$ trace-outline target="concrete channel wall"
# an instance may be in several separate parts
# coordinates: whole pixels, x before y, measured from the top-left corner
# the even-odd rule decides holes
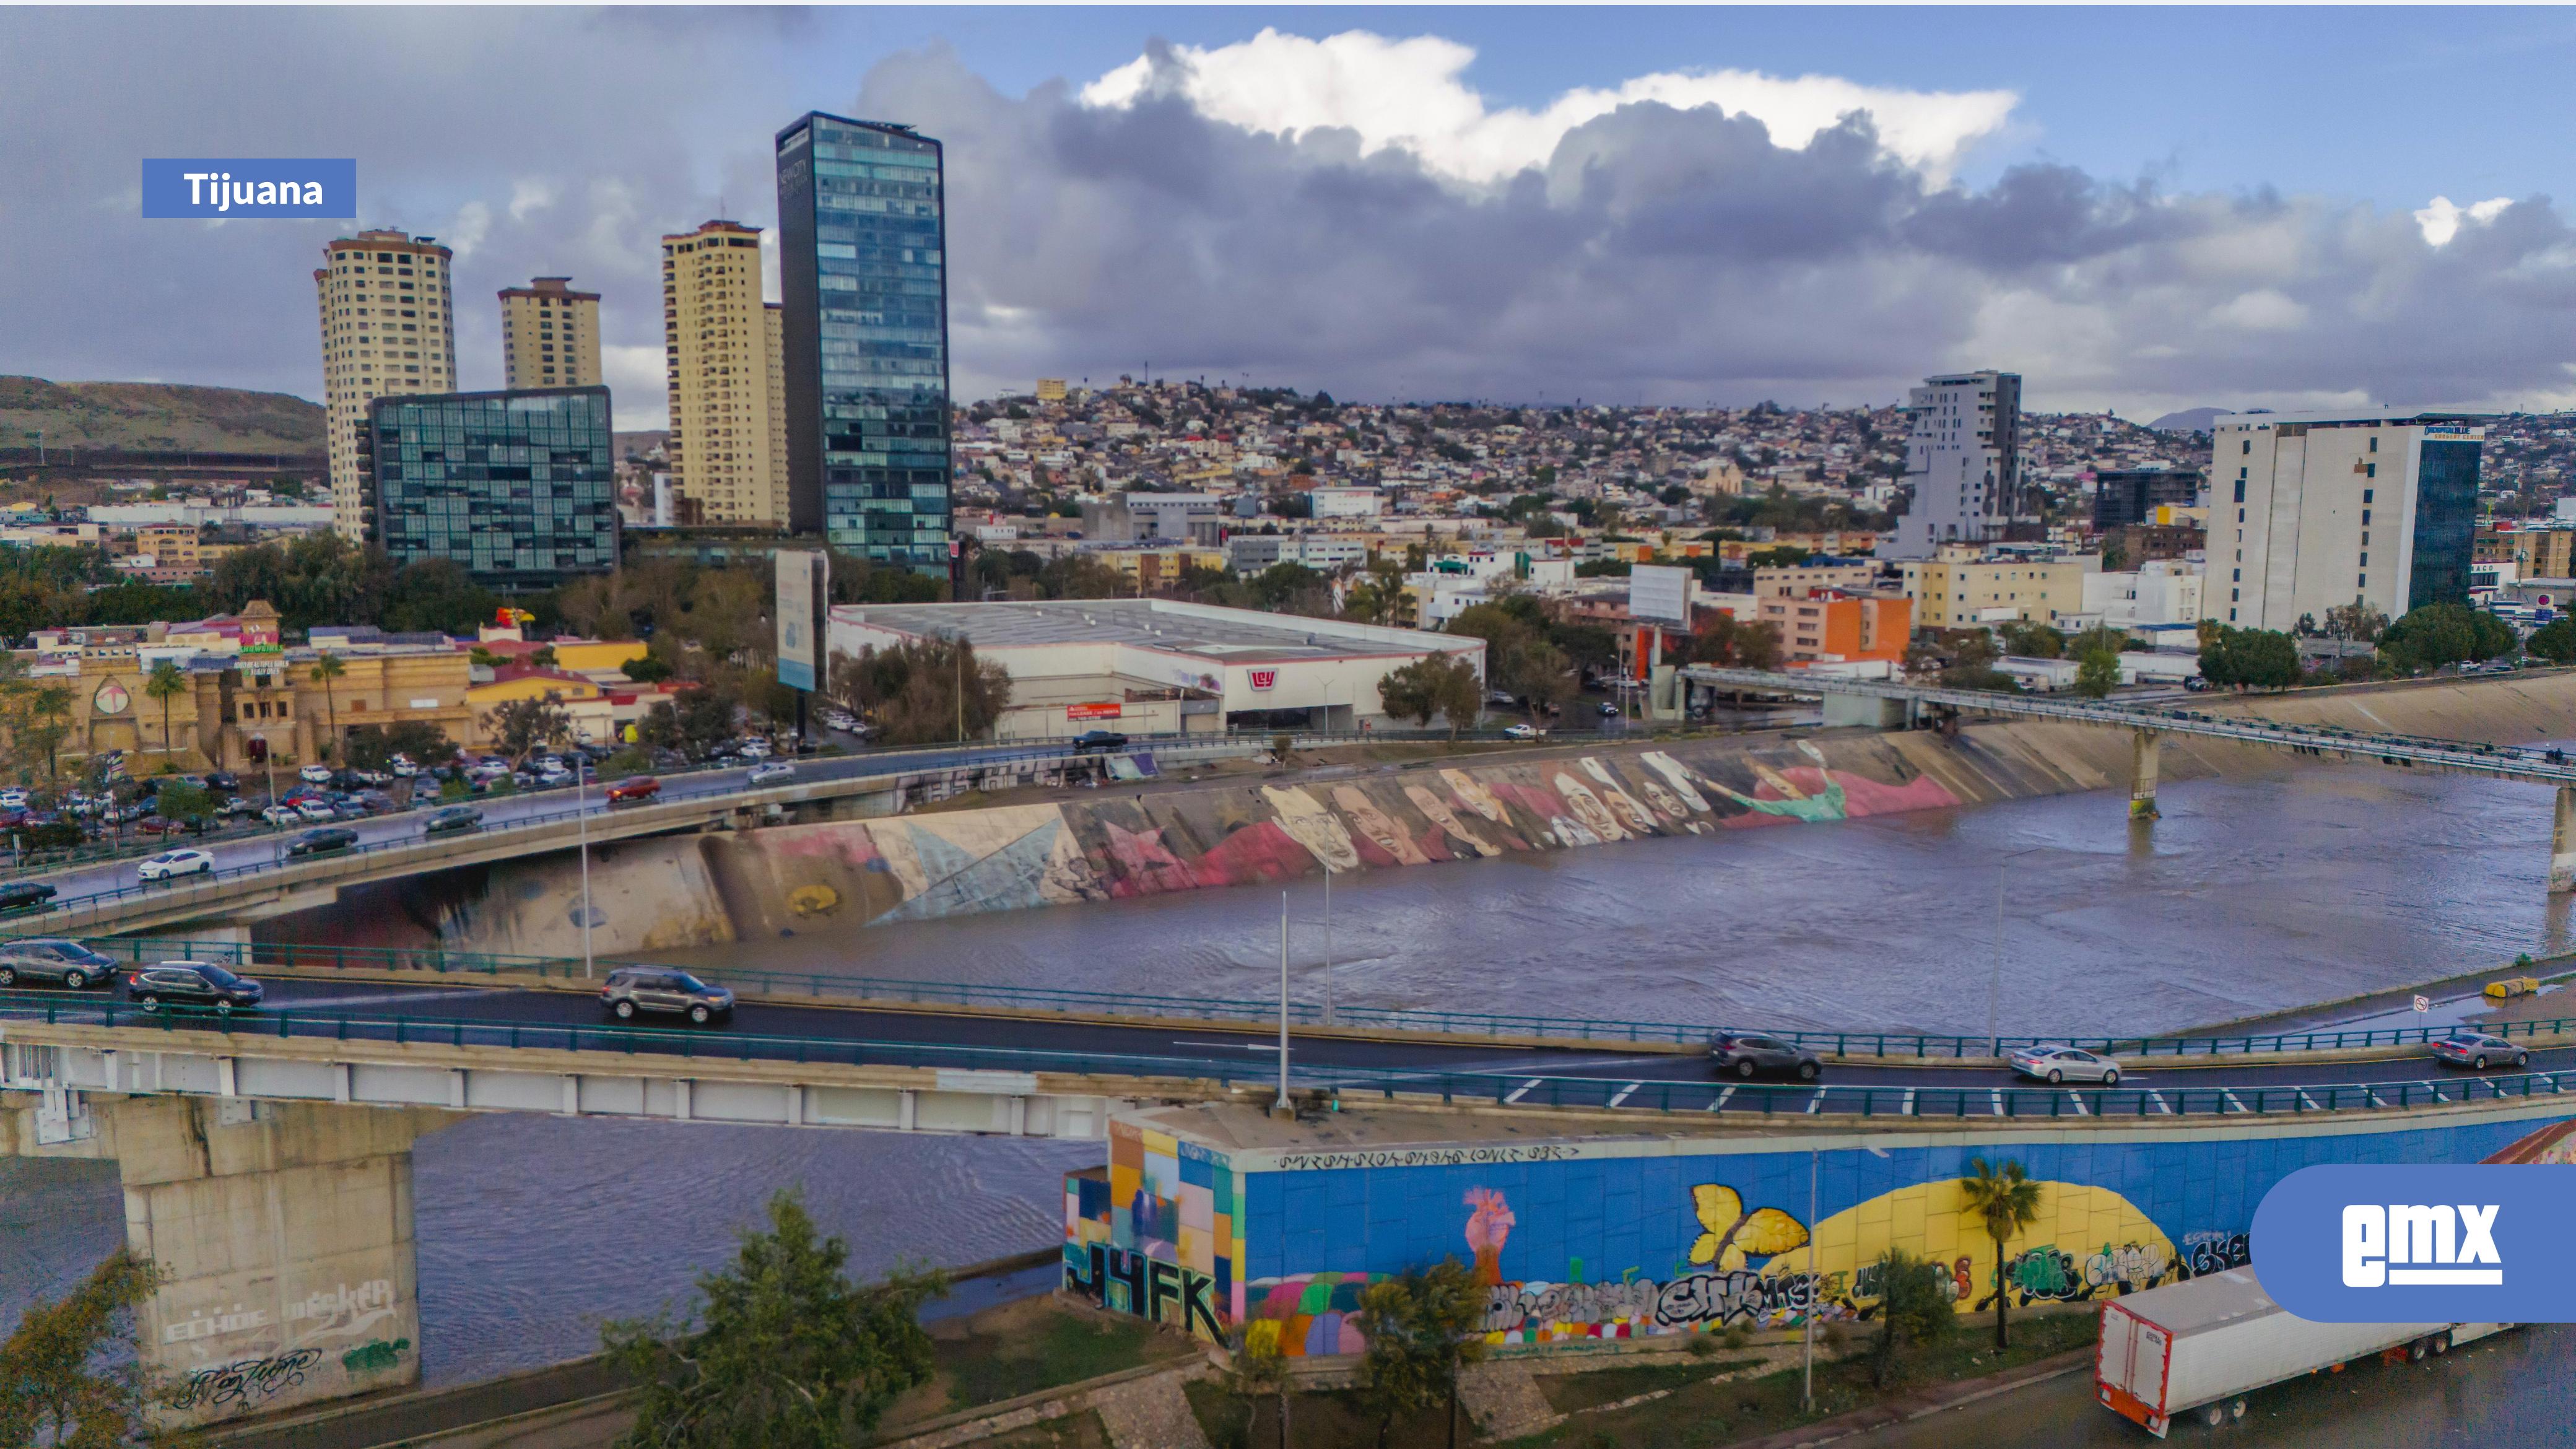
[[[1312,876],[1589,845],[1606,841],[1792,825],[2127,786],[2131,764],[2128,733],[2083,725],[2027,721],[1972,724],[1955,734],[1842,730],[1542,748],[1428,760],[1023,796],[977,807],[619,843],[592,851],[593,950],[618,954],[766,939],[785,934]],[[263,925],[263,939],[552,955],[581,953],[578,861],[555,855],[347,890],[337,904]],[[2208,707],[2449,737],[2498,741],[2576,736],[2576,673],[2206,702]],[[2162,775],[2174,781],[2325,766],[2255,747],[2176,737],[2165,744]]]

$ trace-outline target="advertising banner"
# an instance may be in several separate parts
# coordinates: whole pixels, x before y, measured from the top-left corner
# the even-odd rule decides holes
[[[1631,568],[1629,606],[1631,618],[1666,622],[1688,625],[1687,590],[1691,570],[1679,567],[1638,564]]]
[[[1066,715],[1069,721],[1115,720],[1122,717],[1123,707],[1121,702],[1106,702],[1078,703],[1067,706]]]
[[[774,556],[776,585],[774,616],[777,633],[777,673],[781,683],[812,693],[819,688],[829,592],[828,555],[821,551],[781,551]]]
[[[2479,1165],[2332,1164],[2306,1167],[2287,1176],[2264,1196],[2252,1221],[2251,1248],[2265,1289],[2283,1309],[2316,1322],[2561,1322],[2576,1319],[2576,1271],[2559,1247],[2569,1203],[2576,1200],[2576,1166],[2551,1164]]]

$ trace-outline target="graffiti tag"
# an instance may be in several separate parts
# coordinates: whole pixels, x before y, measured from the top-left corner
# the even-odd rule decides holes
[[[1220,1341],[1224,1335],[1215,1311],[1215,1277],[1166,1260],[1094,1242],[1083,1259],[1067,1254],[1065,1287],[1105,1310],[1129,1313],[1155,1323],[1176,1323],[1186,1331]]]
[[[2182,1252],[2189,1276],[2197,1277],[2250,1265],[2250,1248],[2246,1234],[2221,1231],[2196,1231],[2183,1234]]]
[[[407,1337],[389,1342],[379,1339],[341,1353],[341,1362],[345,1371],[354,1375],[390,1370],[399,1366],[401,1356],[410,1346]]]
[[[1282,1154],[1277,1163],[1282,1171],[1309,1171],[1372,1167],[1440,1166],[1554,1161],[1571,1159],[1579,1154],[1569,1146],[1549,1144],[1429,1148],[1396,1150]]]
[[[317,1349],[303,1348],[259,1359],[250,1359],[191,1372],[168,1404],[179,1410],[254,1404],[305,1383],[306,1371],[323,1357]]]

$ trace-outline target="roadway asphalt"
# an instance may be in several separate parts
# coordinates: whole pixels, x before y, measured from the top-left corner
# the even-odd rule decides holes
[[[1791,1082],[1715,1080],[1707,1058],[1694,1054],[1516,1047],[1486,1043],[1291,1035],[1291,1066],[1300,1085],[1441,1090],[1537,1105],[1617,1105],[1703,1111],[1796,1113],[1863,1110],[1924,1115],[2136,1115],[2253,1110],[2311,1110],[2333,1104],[2319,1089],[2436,1081],[2457,1101],[2477,1082],[2517,1093],[2530,1078],[2508,1067],[2478,1074],[2413,1055],[2388,1060],[2319,1062],[2294,1055],[2125,1069],[2119,1088],[2049,1088],[1997,1067],[1935,1064],[1829,1064],[1819,1088]],[[642,1018],[634,1049],[711,1056],[1010,1070],[1053,1070],[1265,1080],[1276,1073],[1276,1034],[1231,1023],[1172,1022],[1108,1023],[745,1001],[731,1022],[697,1027]],[[615,1026],[592,995],[580,991],[272,978],[265,1010],[235,1019],[238,1030],[271,1033],[282,1015],[290,1033],[545,1047],[627,1045],[627,1039],[580,1030]],[[0,1017],[41,1012],[49,1005],[104,1009],[108,993],[31,989],[0,993]],[[2576,1072],[2576,1046],[2533,1051],[2528,1073]],[[2348,1092],[2341,1106],[2367,1105]]]
[[[798,784],[898,771],[940,769],[998,755],[1024,755],[1032,748],[1026,741],[942,749],[907,749],[834,756],[808,756],[795,760]],[[223,839],[171,838],[168,846],[200,848],[214,856],[216,872],[227,875],[283,865],[288,842],[311,825]],[[56,885],[55,907],[74,906],[87,898],[137,887],[139,855],[51,872],[32,872],[24,877]],[[472,800],[483,813],[487,831],[540,815],[571,817],[577,810],[577,793],[568,786]],[[750,766],[665,775],[659,800],[667,802],[740,792],[746,788]],[[340,822],[358,834],[360,848],[420,839],[427,811],[439,802],[433,800],[410,810]],[[587,813],[600,814],[608,808],[595,781],[587,797]],[[1140,744],[1137,752],[1150,753],[1154,744]]]

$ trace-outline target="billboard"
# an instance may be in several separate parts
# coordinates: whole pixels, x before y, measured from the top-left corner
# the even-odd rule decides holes
[[[781,550],[774,555],[776,590],[774,612],[778,679],[791,687],[812,693],[818,689],[823,662],[824,627],[829,596],[828,555],[821,550],[801,551]]]
[[[1687,593],[1691,572],[1687,568],[1638,564],[1631,568],[1629,607],[1631,618],[1643,620],[1649,619],[1685,625],[1689,623]]]
[[[1070,704],[1065,708],[1068,721],[1089,721],[1121,718],[1123,714],[1123,703],[1115,701]]]

